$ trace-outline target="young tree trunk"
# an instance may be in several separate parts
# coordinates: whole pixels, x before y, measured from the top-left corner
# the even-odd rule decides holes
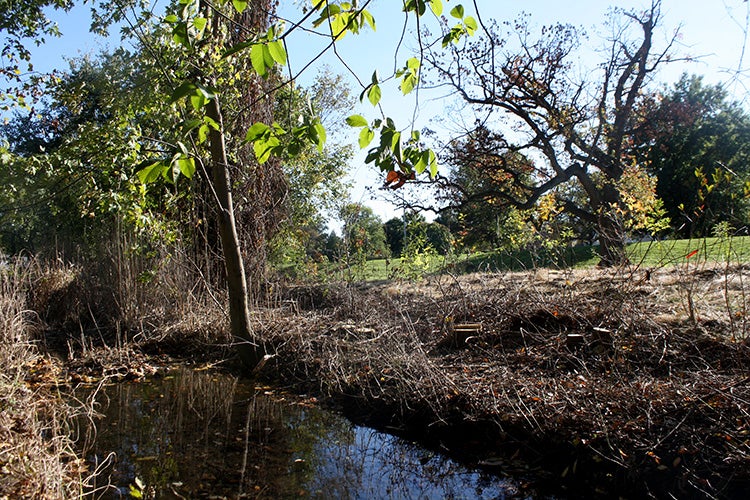
[[[219,208],[218,219],[219,230],[225,264],[229,301],[230,328],[232,336],[237,342],[239,354],[244,364],[251,368],[257,366],[263,355],[260,347],[254,340],[249,319],[247,284],[239,239],[235,222],[234,211],[222,120],[218,97],[214,97],[207,105],[207,115],[219,125],[218,130],[210,129],[210,145],[212,180],[213,187]]]

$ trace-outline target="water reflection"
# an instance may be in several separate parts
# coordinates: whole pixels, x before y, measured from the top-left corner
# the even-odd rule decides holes
[[[100,465],[104,470],[92,489],[94,498],[128,498],[135,487],[147,498],[280,498],[301,497],[324,498],[503,498],[519,494],[513,484],[488,474],[467,469],[442,456],[415,446],[399,438],[352,424],[342,417],[298,401],[290,401],[255,389],[252,385],[227,375],[182,369],[146,382],[117,384],[105,387],[96,395],[102,418],[96,421],[96,439],[87,444],[87,458],[93,466]]]

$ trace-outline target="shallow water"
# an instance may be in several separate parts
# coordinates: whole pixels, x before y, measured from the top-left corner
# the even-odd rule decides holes
[[[370,499],[385,498],[405,499],[428,498],[516,498],[520,492],[513,482],[485,472],[464,467],[444,456],[397,437],[353,424],[339,415],[322,409],[308,401],[284,397],[269,389],[258,389],[248,382],[228,375],[183,368],[144,382],[120,383],[102,387],[96,395],[101,418],[95,420],[96,437],[82,438],[81,443],[87,442],[86,457],[92,468],[99,467],[101,471],[92,487],[94,498],[128,498],[133,493],[149,498],[287,498],[293,497]],[[77,397],[87,397],[85,391],[78,390]]]

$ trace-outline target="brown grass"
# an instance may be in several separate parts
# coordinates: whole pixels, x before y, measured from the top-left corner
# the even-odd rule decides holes
[[[253,310],[254,330],[275,356],[263,372],[296,389],[325,394],[356,418],[421,437],[478,463],[512,469],[518,458],[538,467],[533,474],[582,494],[598,490],[638,494],[729,497],[750,484],[750,359],[747,286],[748,270],[742,266],[685,266],[666,269],[576,270],[432,277],[421,283],[396,282],[353,286],[344,284],[293,286],[283,291],[268,308]],[[69,367],[101,376],[140,376],[148,360],[142,352],[189,355],[228,354],[227,320],[222,307],[226,297],[202,286],[185,259],[175,260],[139,282],[140,264],[126,260],[87,279],[81,267],[61,267],[37,281],[35,308],[49,327],[62,329],[70,356]],[[460,337],[454,325],[463,323],[481,326]],[[57,302],[74,304],[73,312],[63,308],[58,315],[49,313]],[[96,313],[104,298],[112,297],[101,316]]]
[[[275,351],[275,371],[290,384],[321,391],[350,408],[391,428],[415,430],[447,447],[465,448],[471,439],[483,442],[470,452],[481,462],[507,465],[519,454],[543,465],[550,480],[595,489],[628,487],[637,492],[729,496],[750,482],[750,348],[746,342],[744,285],[748,270],[742,267],[654,270],[650,272],[554,271],[435,278],[420,284],[383,284],[365,287],[301,287],[291,290],[285,308],[256,312],[257,329]],[[481,324],[480,332],[448,342],[450,323]],[[462,430],[474,432],[458,443],[450,439]]]
[[[65,423],[70,421],[72,410],[50,387],[49,383],[55,380],[55,368],[49,359],[42,357],[31,340],[30,325],[37,318],[24,308],[23,283],[28,281],[19,267],[0,270],[0,498],[56,499],[77,497],[80,493],[84,470],[74,451]]]

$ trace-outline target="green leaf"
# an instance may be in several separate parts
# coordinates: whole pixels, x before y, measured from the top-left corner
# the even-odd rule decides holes
[[[417,174],[421,174],[425,170],[427,166],[427,162],[425,160],[423,155],[422,154],[418,154],[417,153],[416,158],[417,161],[413,163],[415,173]]]
[[[198,129],[198,143],[201,144],[205,142],[208,136],[209,132],[209,126],[206,124],[202,124]]]
[[[362,10],[361,14],[366,23],[370,26],[373,31],[376,31],[376,27],[375,20],[371,13],[366,10]]]
[[[287,61],[287,54],[285,50],[282,41],[275,41],[269,42],[268,46],[269,52],[273,60],[277,63],[281,65],[285,65]]]
[[[241,14],[247,7],[248,5],[248,1],[246,0],[232,0],[233,5],[236,11]]]
[[[254,123],[246,133],[245,141],[250,142],[254,142],[265,135],[269,130],[269,126],[265,124],[260,122]]]
[[[186,48],[191,50],[190,38],[189,40],[188,32],[187,23],[183,22],[179,22],[174,26],[172,33],[172,37],[175,42],[180,44]]]
[[[190,157],[181,156],[183,157],[178,158],[176,162],[179,169],[179,172],[187,178],[190,179],[192,178],[196,170],[195,159]]]
[[[426,7],[425,0],[409,0],[405,3],[403,11],[410,12],[414,11],[419,16],[425,15]]]
[[[252,45],[250,56],[251,61],[253,68],[259,76],[266,76],[267,72],[264,55],[264,45],[256,43]]]
[[[170,14],[165,17],[164,21],[168,23],[175,23],[179,20],[177,16],[173,14]]]
[[[182,127],[183,131],[187,133],[196,128],[200,126],[203,122],[201,119],[195,118],[197,119],[194,119],[183,122]]]
[[[314,140],[317,146],[318,151],[322,153],[327,138],[326,131],[324,127],[319,123],[315,123],[312,128],[314,131]]]
[[[373,148],[369,150],[367,155],[365,159],[365,163],[367,164],[375,162],[379,159],[380,155],[380,149],[378,148]]]
[[[420,62],[418,58],[412,57],[407,60],[407,65],[406,63],[407,68],[412,69],[410,70],[415,70],[419,69],[420,65]]]
[[[429,148],[429,159],[430,177],[434,179],[437,176],[439,167],[437,162],[437,158],[433,150]]]
[[[135,499],[140,499],[144,498],[140,490],[133,485],[129,485],[129,496]]]
[[[454,18],[463,19],[464,15],[464,7],[460,4],[458,5],[457,5],[450,11],[450,15],[454,17]]]
[[[162,161],[158,161],[149,165],[138,171],[136,175],[143,184],[149,184],[153,182],[159,178],[167,167]]]
[[[410,94],[408,93],[412,92],[417,82],[417,78],[411,73],[406,75],[403,79],[401,84],[401,88],[403,95]]]
[[[346,118],[346,122],[349,126],[354,127],[361,127],[369,125],[366,119],[360,115],[352,115]]]
[[[364,127],[361,131],[359,135],[359,141],[358,141],[360,149],[364,149],[366,147],[371,143],[375,136],[374,131],[368,127]]]
[[[222,59],[241,51],[256,44],[256,42],[252,41],[246,41],[237,44],[231,47],[224,52]]]
[[[255,141],[253,146],[257,161],[262,164],[268,161],[275,150],[280,144],[280,142],[278,138],[274,136],[270,136],[267,140],[259,140]]]
[[[367,93],[368,100],[370,101],[373,106],[377,106],[382,96],[382,92],[378,84],[376,84],[371,86]]]
[[[204,116],[203,119],[204,123],[208,126],[212,128],[217,131],[219,130],[219,125],[215,120],[208,116]]]
[[[403,160],[401,144],[401,132],[394,132],[391,138],[391,148],[394,154],[399,160]]]
[[[435,153],[430,149],[419,152],[419,159],[415,166],[415,170],[418,175],[424,172],[429,165],[430,168],[430,176],[433,177],[437,174],[437,167],[435,159]]]
[[[190,82],[185,82],[178,87],[178,88],[174,90],[170,98],[170,102],[174,102],[191,94],[195,92],[198,88],[194,83]]]
[[[208,100],[214,99],[216,96],[216,89],[212,87],[209,88],[199,84],[196,84],[197,90]]]
[[[199,111],[207,104],[208,100],[203,93],[199,92],[190,95],[190,101],[193,108],[197,111]]]
[[[263,52],[263,58],[266,69],[267,70],[274,67],[275,63],[274,58],[273,58],[268,44],[262,44]]]
[[[317,28],[318,27],[329,18],[337,16],[341,12],[341,8],[335,4],[330,4],[327,2],[320,2],[327,6],[322,10],[319,18],[313,21],[313,27]]]
[[[477,31],[478,27],[477,21],[472,17],[468,16],[464,19],[464,23],[467,29],[467,33],[471,36]]]
[[[193,19],[193,25],[199,32],[203,32],[207,24],[207,19],[203,17],[197,17]]]
[[[430,5],[431,9],[435,15],[436,16],[440,17],[443,11],[443,5],[441,0],[431,0]]]

